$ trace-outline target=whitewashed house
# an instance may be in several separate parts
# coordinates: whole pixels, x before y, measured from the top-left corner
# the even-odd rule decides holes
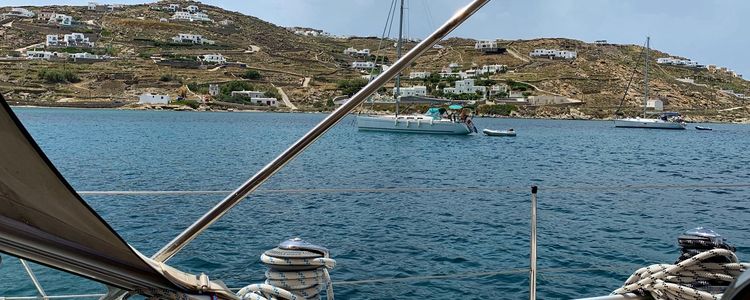
[[[212,21],[206,13],[200,12],[196,12],[191,15],[191,21],[197,21],[210,22]]]
[[[475,49],[477,50],[486,51],[486,49],[492,49],[496,50],[497,48],[497,41],[495,40],[480,40],[475,43]]]
[[[532,57],[545,57],[550,58],[573,59],[577,58],[577,52],[575,51],[560,50],[550,49],[534,49],[529,55]]]
[[[657,58],[657,63],[660,64],[674,64],[676,60],[673,58],[669,57],[666,57],[662,58]]]
[[[370,61],[364,62],[356,61],[351,63],[351,68],[358,69],[371,69],[375,67],[375,63],[373,62],[368,62]]]
[[[663,111],[663,101],[661,100],[655,99],[651,99],[647,101],[646,106],[648,108],[654,109],[656,111]]]
[[[73,33],[69,34],[65,34],[63,37],[63,41],[67,47],[94,47],[94,43],[90,41],[88,37],[81,33]]]
[[[43,21],[49,21],[55,14],[55,12],[51,11],[40,11],[37,15],[37,20]]]
[[[506,70],[507,66],[500,64],[494,64],[492,65],[483,65],[482,68],[477,71],[480,74],[492,74],[499,73],[505,70]]]
[[[428,78],[431,74],[430,72],[424,71],[412,71],[409,76],[409,79],[424,79]]]
[[[57,24],[63,26],[71,26],[73,20],[71,16],[56,13],[52,15],[48,21],[48,23],[53,24]]]
[[[460,94],[473,93],[481,92],[483,94],[487,91],[485,86],[474,86],[475,80],[473,79],[462,79],[464,80],[459,80],[454,83],[456,85],[453,87],[447,87],[443,89],[444,93]]]
[[[178,43],[204,44],[213,45],[215,42],[211,40],[205,38],[201,35],[193,34],[187,34],[181,33],[176,36],[172,37],[173,42]]]
[[[94,2],[88,2],[88,10],[91,11],[96,11],[97,9],[98,3]]]
[[[497,85],[492,85],[489,90],[489,95],[491,98],[496,96],[500,94],[504,94],[507,95],[508,91],[508,86],[504,84],[495,84]]]
[[[206,63],[218,64],[222,64],[226,63],[226,61],[225,57],[221,54],[206,54],[204,55],[198,56],[198,60],[203,62]]]
[[[265,105],[269,106],[278,107],[279,106],[278,99],[274,98],[265,97],[265,93],[258,91],[232,91],[231,94],[232,97],[241,97],[248,98],[251,103],[258,105]]]
[[[169,95],[160,95],[148,93],[143,93],[145,94],[140,95],[138,104],[168,104],[172,101]]]
[[[234,22],[234,21],[228,19],[224,19],[226,20],[219,21],[219,24],[222,26],[229,26],[235,23]]]
[[[359,51],[356,48],[350,47],[346,49],[342,52],[346,55],[353,55],[357,53]]]
[[[459,67],[460,69],[460,65],[457,63],[450,63],[448,66],[449,69],[451,69],[451,71],[456,71]]]
[[[178,11],[180,9],[180,5],[178,4],[170,4],[167,6],[167,10],[174,12]]]
[[[208,16],[208,15],[202,12],[190,13],[191,12],[182,11],[178,11],[174,13],[174,14],[171,18],[172,20],[181,21],[191,21],[189,22],[198,21],[203,21],[208,22],[212,21]]]
[[[45,46],[52,47],[61,45],[60,44],[59,35],[47,35],[46,37]]]
[[[49,60],[50,59],[54,56],[53,52],[45,51],[40,51],[32,50],[26,52],[26,55],[28,59],[38,60],[39,59]]]
[[[11,13],[5,14],[8,16],[26,18],[33,18],[35,15],[35,13],[27,9],[18,7],[16,8],[12,8],[10,12]]]
[[[220,92],[220,89],[218,84],[210,84],[209,87],[209,95],[214,96],[218,96]]]
[[[401,87],[399,91],[401,95],[396,95],[396,90],[397,89],[393,88],[392,93],[394,96],[400,96],[404,97],[411,96],[426,96],[427,94],[427,90],[426,86],[413,86],[411,87]]]
[[[186,7],[185,10],[192,13],[195,13],[200,11],[199,7],[195,5],[190,5]]]
[[[79,59],[96,60],[101,60],[105,59],[105,56],[103,56],[92,54],[87,52],[84,52],[80,53],[74,53],[69,55],[69,58],[73,59],[75,61]]]

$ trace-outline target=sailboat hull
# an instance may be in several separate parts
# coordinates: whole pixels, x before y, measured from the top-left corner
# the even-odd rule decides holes
[[[686,125],[684,123],[665,121],[658,119],[625,118],[627,119],[622,119],[614,120],[615,127],[622,128],[633,128],[656,129],[663,129],[682,130],[686,129]]]
[[[394,116],[357,116],[357,126],[359,131],[371,131],[394,132],[407,133],[430,134],[457,135],[466,135],[472,132],[466,124],[457,122],[452,122],[448,120],[433,120],[429,117],[417,116],[400,116],[397,118]]]

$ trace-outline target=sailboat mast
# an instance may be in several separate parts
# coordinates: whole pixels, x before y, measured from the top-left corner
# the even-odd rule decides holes
[[[404,0],[400,0],[400,10],[399,31],[399,35],[397,45],[397,60],[401,58],[402,45],[403,41],[402,37],[403,31],[403,24],[404,4]],[[396,107],[395,112],[396,118],[399,112],[400,92],[400,73],[397,73],[395,80],[395,92],[394,94]]]
[[[649,94],[649,80],[648,73],[650,45],[650,37],[647,37],[646,45],[645,62],[644,67],[645,65],[644,77],[645,75],[644,82],[645,82],[644,89],[644,100],[643,113],[643,117],[646,118],[646,111]]]

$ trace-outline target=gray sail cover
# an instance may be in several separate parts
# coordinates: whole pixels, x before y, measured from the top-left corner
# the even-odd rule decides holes
[[[143,288],[156,288],[180,292],[184,290],[174,284],[148,263],[133,249],[98,215],[87,205],[58,172],[21,124],[0,94],[0,251],[12,255],[128,290]]]

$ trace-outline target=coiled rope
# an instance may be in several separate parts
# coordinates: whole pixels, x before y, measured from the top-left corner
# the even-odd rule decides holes
[[[726,286],[733,281],[744,271],[750,268],[750,263],[739,263],[737,257],[730,249],[713,249],[699,253],[676,264],[655,264],[638,270],[628,278],[623,287],[616,290],[611,294],[622,294],[634,292],[643,294],[648,293],[656,300],[694,299],[698,300],[721,299],[722,289],[718,290],[709,282],[724,282]],[[728,263],[713,263],[707,261],[724,258],[728,259]]]
[[[264,284],[252,284],[242,288],[237,292],[237,296],[244,300],[258,300],[281,299],[296,300],[319,299],[319,293],[325,289],[328,300],[334,300],[333,285],[328,270],[335,267],[336,262],[326,254],[314,253],[309,251],[289,250],[275,248],[261,255],[261,262],[270,268],[265,272],[266,280]],[[313,254],[318,257],[291,258]]]

